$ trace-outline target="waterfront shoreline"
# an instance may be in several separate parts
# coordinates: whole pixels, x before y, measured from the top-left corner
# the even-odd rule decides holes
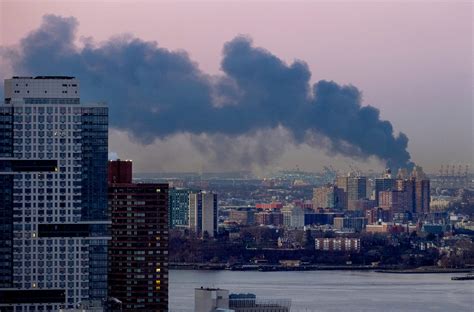
[[[405,274],[437,274],[458,273],[470,273],[474,272],[472,269],[402,269],[400,270],[374,270],[375,272],[380,273]]]
[[[472,281],[452,281],[450,277],[463,274],[381,274],[371,271],[308,271],[278,272],[238,271],[222,270],[218,271],[202,270],[170,270],[170,307],[177,312],[193,312],[194,302],[194,288],[207,287],[227,289],[232,293],[252,293],[261,298],[291,298],[292,311],[336,312],[351,311],[378,312],[382,310],[391,312],[400,311],[411,312],[428,311],[439,312],[446,311],[471,312],[473,303],[472,298]]]
[[[221,271],[225,270],[236,271],[257,271],[270,272],[293,271],[372,271],[378,273],[409,274],[436,274],[459,273],[470,273],[474,272],[474,269],[468,268],[462,268],[458,269],[454,268],[428,268],[402,269],[388,266],[354,265],[340,265],[336,266],[322,265],[282,266],[284,265],[240,265],[228,266],[224,264],[194,263],[169,263],[169,269],[174,270],[191,270],[214,271]]]

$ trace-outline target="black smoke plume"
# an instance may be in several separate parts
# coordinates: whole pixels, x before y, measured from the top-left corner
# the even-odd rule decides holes
[[[184,51],[174,52],[158,46],[156,42],[147,42],[131,36],[117,36],[99,44],[87,40],[80,48],[76,43],[77,19],[46,15],[41,26],[21,40],[18,48],[3,48],[3,56],[8,58],[16,75],[72,75],[80,79],[83,101],[102,99],[108,101],[110,108],[110,122],[113,127],[127,131],[132,137],[144,144],[149,144],[158,138],[165,138],[178,133],[187,133],[229,138],[252,135],[264,131],[283,127],[289,132],[294,143],[315,145],[312,134],[328,137],[330,151],[348,156],[361,158],[376,156],[393,168],[411,166],[407,145],[409,139],[402,133],[395,135],[391,123],[380,119],[379,112],[375,107],[361,105],[361,93],[353,86],[343,86],[331,81],[320,81],[311,86],[310,81],[311,74],[305,62],[297,61],[288,65],[266,50],[254,47],[250,38],[239,36],[224,45],[221,68],[225,75],[215,77],[203,73]],[[252,151],[246,151],[245,162],[252,162]],[[262,151],[263,155],[264,163],[273,157]],[[214,143],[199,146],[199,148],[215,148]]]

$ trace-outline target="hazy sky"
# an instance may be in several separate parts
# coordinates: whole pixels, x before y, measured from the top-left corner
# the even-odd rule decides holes
[[[271,2],[229,1],[210,2],[194,1],[8,1],[0,0],[0,46],[13,46],[30,31],[38,27],[44,14],[52,13],[63,16],[75,16],[79,22],[79,36],[101,42],[116,34],[130,33],[145,40],[157,41],[159,46],[174,50],[185,50],[205,73],[219,74],[222,48],[225,43],[239,34],[246,34],[252,37],[256,46],[263,47],[288,62],[298,59],[306,61],[311,69],[313,82],[322,79],[335,81],[341,84],[353,84],[363,92],[364,102],[380,109],[382,118],[391,121],[396,131],[404,131],[410,140],[408,148],[413,160],[429,171],[437,170],[443,163],[473,163],[473,2],[389,1],[352,1],[346,2],[292,1]],[[126,134],[112,130],[110,149],[118,152],[122,158],[134,158],[137,171],[154,170],[191,170],[197,167],[212,168],[212,164],[204,158],[190,157],[192,146],[172,142],[187,142],[183,137],[160,142],[143,150],[129,140]],[[352,161],[344,157],[327,156],[324,151],[303,146],[287,150],[273,166],[293,168],[297,165],[301,168],[313,170],[329,164],[344,167]],[[170,166],[156,165],[156,159],[169,161]],[[4,63],[1,75],[11,75]],[[359,164],[363,169],[369,165]]]

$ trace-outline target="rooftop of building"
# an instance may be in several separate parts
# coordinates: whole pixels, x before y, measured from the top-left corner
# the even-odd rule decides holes
[[[226,291],[226,289],[216,288],[206,287],[202,287],[202,286],[199,288],[195,288],[195,290],[199,290],[214,291],[219,291],[221,290]]]
[[[256,295],[251,293],[233,293],[229,295],[229,299],[255,299],[256,297]]]
[[[75,77],[71,76],[34,76],[36,77],[28,76],[13,76],[12,79],[40,79],[49,80],[53,79],[62,80],[68,79],[67,80],[71,79],[75,79]]]

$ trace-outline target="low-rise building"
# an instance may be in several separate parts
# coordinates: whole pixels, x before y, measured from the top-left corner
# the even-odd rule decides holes
[[[394,224],[390,223],[384,222],[381,222],[373,224],[368,224],[366,227],[365,231],[368,233],[389,233]]]
[[[376,202],[375,200],[365,199],[360,199],[356,200],[348,200],[348,210],[351,211],[364,211],[368,209],[372,209],[372,208],[376,207]]]
[[[344,251],[359,252],[361,247],[359,238],[351,238],[342,237],[338,238],[315,238],[315,249],[322,251]]]
[[[195,303],[194,312],[213,312],[219,309],[229,309],[229,291],[224,289],[214,288],[205,288],[201,287],[195,289]]]
[[[229,308],[236,312],[289,312],[291,307],[291,300],[285,299],[271,299],[259,298],[253,294],[231,294],[229,297]]]
[[[365,231],[368,233],[402,233],[404,232],[409,233],[416,232],[418,228],[417,229],[417,225],[413,224],[397,224],[390,222],[379,222],[374,224],[370,224],[366,226]]]
[[[243,294],[229,294],[229,290],[216,288],[202,288],[195,288],[195,312],[250,312],[289,312],[291,307],[291,300],[287,299],[271,299],[259,298],[254,294],[249,293]]]
[[[421,230],[425,233],[439,235],[443,234],[443,233],[451,230],[451,226],[446,224],[423,224]]]
[[[465,221],[457,223],[456,227],[459,228],[466,230],[473,231],[474,231],[474,221]]]
[[[268,225],[279,226],[283,225],[283,215],[281,212],[277,211],[264,211],[256,213],[255,214],[255,224],[262,225]]]
[[[336,217],[333,224],[335,229],[340,230],[353,230],[357,232],[361,231],[366,227],[367,223],[367,218],[361,217]]]
[[[441,212],[442,211],[446,211],[449,207],[450,205],[452,200],[451,197],[447,196],[431,196],[430,207],[430,211],[437,211]]]
[[[272,210],[273,209],[281,209],[283,206],[283,204],[279,202],[273,202],[269,203],[257,203],[255,207],[258,209]]]
[[[301,260],[279,260],[280,265],[284,266],[285,267],[299,267],[301,264]]]
[[[253,210],[247,209],[231,209],[229,213],[229,221],[232,221],[237,223],[241,225],[253,225],[255,222],[255,216],[254,218],[255,213]]]
[[[368,224],[374,224],[378,222],[388,222],[392,220],[391,212],[378,207],[376,207],[371,209],[367,209],[365,212],[365,216],[368,220]]]
[[[305,213],[305,217],[304,215],[305,221],[305,225],[332,225],[335,217],[342,217],[345,215],[341,212],[342,213],[324,212],[316,212],[314,213]]]

